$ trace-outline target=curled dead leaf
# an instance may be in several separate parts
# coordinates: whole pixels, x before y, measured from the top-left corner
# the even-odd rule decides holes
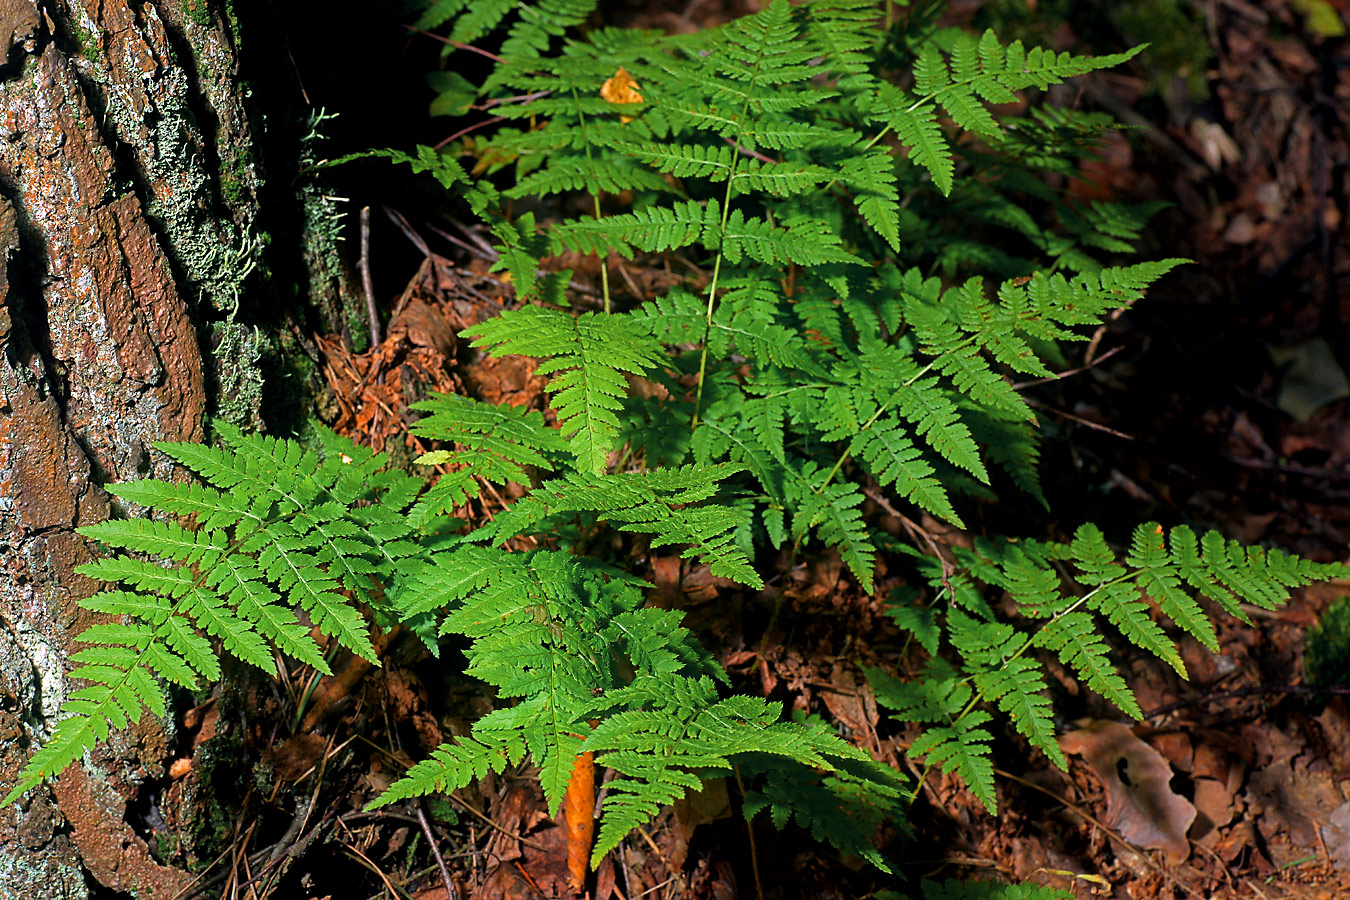
[[[600,91],[602,98],[616,104],[628,104],[641,103],[644,99],[640,91],[640,87],[633,78],[624,68],[620,67],[617,72],[603,83]],[[621,123],[626,124],[634,119],[629,116],[620,116]]]
[[[644,101],[639,86],[630,74],[621,66],[617,72],[603,83],[600,92],[603,98],[613,103],[622,104],[639,103]]]
[[[1168,864],[1180,864],[1189,856],[1190,846],[1186,834],[1197,814],[1191,803],[1171,790],[1169,783],[1173,773],[1165,758],[1153,748],[1135,736],[1128,725],[1104,720],[1083,719],[1076,722],[1080,729],[1062,735],[1058,742],[1064,752],[1082,756],[1107,790],[1107,811],[1103,821],[1118,831],[1125,840],[1138,847],[1163,850]]]

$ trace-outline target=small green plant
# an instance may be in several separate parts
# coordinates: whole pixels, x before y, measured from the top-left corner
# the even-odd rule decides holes
[[[1304,667],[1308,682],[1312,685],[1322,687],[1345,686],[1350,685],[1350,598],[1341,598],[1333,603],[1321,616],[1318,622],[1308,633],[1304,653]]]
[[[188,686],[220,675],[213,639],[229,654],[271,670],[275,651],[327,671],[298,611],[338,643],[371,659],[360,603],[381,623],[406,622],[435,653],[443,635],[467,642],[468,673],[495,687],[500,706],[396,782],[374,805],[454,788],[529,758],[554,812],[583,753],[611,771],[593,863],[665,806],[733,767],[749,784],[742,809],[801,824],[845,851],[888,867],[870,839],[918,790],[816,721],[783,721],[775,704],[726,693],[727,677],[674,612],[648,606],[632,562],[664,546],[751,590],[763,587],[767,559],[791,562],[812,543],[837,549],[862,591],[873,591],[877,552],[905,554],[933,589],[924,601],[897,602],[891,614],[930,657],[920,678],[870,671],[879,698],[902,719],[926,726],[910,756],[960,775],[991,812],[995,807],[990,728],[996,711],[1060,766],[1043,663],[1054,656],[1130,716],[1140,710],[1107,654],[1112,634],[1184,671],[1166,621],[1212,648],[1217,644],[1202,597],[1243,618],[1243,602],[1272,608],[1296,587],[1343,571],[1176,527],[1140,525],[1120,553],[1090,524],[1065,544],[1016,535],[979,540],[947,562],[876,532],[862,510],[868,493],[959,526],[973,501],[1040,502],[1038,418],[1011,377],[1051,378],[1068,350],[1182,261],[1110,265],[1109,255],[1129,252],[1153,208],[1069,202],[1048,187],[1044,173],[1070,174],[1106,124],[1100,116],[1052,108],[998,116],[990,107],[1132,57],[1079,58],[937,27],[927,6],[881,31],[882,11],[864,0],[771,1],[760,14],[684,37],[585,26],[593,0],[545,0],[537,4],[435,3],[419,23],[468,44],[504,28],[497,66],[477,93],[508,125],[469,142],[479,181],[447,153],[376,152],[434,175],[489,223],[520,303],[464,333],[483,352],[538,359],[554,416],[447,395],[426,401],[415,434],[441,445],[419,461],[452,467],[432,486],[339,437],[324,434],[322,451],[222,428],[223,447],[159,446],[204,483],[137,482],[113,487],[114,494],[188,523],[133,519],[84,528],[86,536],[134,554],[93,562],[84,573],[124,585],[83,602],[88,609],[126,618],[86,630],[73,677],[88,681],[8,798],[10,802],[146,709],[165,711],[157,676]],[[603,273],[597,308],[583,310],[546,259],[567,251],[607,258],[679,254],[695,272],[654,300],[616,295]],[[485,485],[517,484],[525,494],[477,529],[452,516]],[[925,897],[1047,897],[1044,888],[927,884]],[[991,591],[1012,599],[995,611]]]

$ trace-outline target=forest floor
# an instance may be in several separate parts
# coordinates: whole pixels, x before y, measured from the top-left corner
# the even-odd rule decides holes
[[[1036,513],[1028,527],[1062,537],[1087,518],[1123,531],[1144,518],[1191,522],[1323,560],[1345,559],[1350,542],[1350,384],[1335,355],[1350,346],[1350,40],[1313,31],[1298,1],[1196,3],[1208,60],[1199,84],[1138,65],[1094,79],[1076,100],[1125,115],[1133,129],[1113,136],[1073,189],[1080,198],[1169,201],[1143,254],[1195,259],[1099,336],[1098,365],[1074,377],[1072,407],[1056,406],[1054,389],[1040,396],[1050,431],[1046,470],[1072,473],[1072,487],[1048,483],[1052,513]],[[1183,643],[1190,682],[1140,657],[1123,666],[1147,716],[1130,730],[1106,727],[1112,711],[1085,698],[1065,675],[1067,774],[1008,735],[998,745],[1000,816],[992,818],[958,782],[932,773],[909,813],[913,837],[892,829],[877,836],[910,878],[993,877],[1055,885],[1083,897],[1338,898],[1350,893],[1350,715],[1343,697],[1312,696],[1303,685],[1303,640],[1321,612],[1350,586],[1304,590],[1279,613],[1220,627],[1221,654]],[[233,802],[238,818],[222,824],[228,848],[202,875],[195,889],[302,898],[390,896],[448,900],[452,895],[426,841],[433,834],[456,892],[487,899],[569,896],[564,839],[528,773],[489,778],[413,814],[360,809],[407,766],[490,709],[490,697],[455,674],[454,659],[431,663],[409,635],[386,634],[381,669],[338,657],[334,676],[303,687],[299,711],[259,682],[234,701],[209,702],[186,718],[183,753],[214,736],[223,717],[241,717],[232,733],[245,757],[267,761],[278,788]],[[741,688],[825,717],[877,757],[918,776],[903,752],[912,736],[880,718],[860,667],[909,665],[901,635],[883,614],[885,593],[905,576],[880,566],[877,594],[864,595],[831,553],[804,559],[785,580],[754,596],[665,555],[640,562],[659,603],[680,607]],[[341,335],[319,335],[333,428],[377,449],[406,443],[410,403],[434,391],[464,391],[487,401],[543,406],[543,382],[524,358],[484,359],[455,334],[499,309],[509,290],[488,273],[492,251],[470,222],[459,229],[410,217],[402,222],[422,262],[397,295],[379,298],[391,312],[386,338],[368,353],[352,353]],[[607,858],[592,883],[596,898],[860,897],[903,886],[796,833],[731,815],[739,794],[733,778],[666,812]],[[634,9],[625,24],[680,28],[709,24],[744,10],[707,3],[668,13]],[[664,272],[614,260],[611,281],[642,300],[661,289]],[[1115,764],[1125,756],[1163,769],[1152,785],[1124,783]],[[1048,36],[1063,49],[1084,49],[1066,25]],[[980,3],[957,3],[953,21],[975,22]],[[969,538],[930,521],[926,526],[952,544]],[[181,787],[177,799],[203,804],[206,798]],[[900,524],[873,508],[884,528]],[[495,500],[471,510],[489,517]]]

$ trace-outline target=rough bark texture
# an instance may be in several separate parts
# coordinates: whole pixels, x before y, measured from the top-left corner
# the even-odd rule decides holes
[[[235,80],[231,34],[202,1],[142,4],[124,0],[0,1],[0,269],[0,635],[0,788],[13,783],[31,748],[45,738],[70,687],[63,664],[72,639],[91,619],[75,603],[97,588],[72,570],[91,555],[74,528],[108,517],[111,503],[99,484],[145,474],[170,475],[167,461],[148,446],[155,440],[201,440],[209,395],[228,397],[215,412],[242,424],[257,424],[261,380],[249,329],[234,320],[241,289],[257,248],[252,222],[256,184],[247,122]],[[108,888],[169,900],[190,878],[158,864],[126,818],[127,801],[147,779],[162,778],[172,723],[147,719],[45,787],[0,812],[0,900],[87,897],[86,874]]]

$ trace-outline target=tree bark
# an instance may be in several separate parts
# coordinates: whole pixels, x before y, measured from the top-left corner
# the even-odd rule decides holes
[[[0,789],[7,791],[33,748],[47,736],[71,687],[64,671],[72,637],[93,620],[75,604],[97,588],[72,570],[92,555],[75,528],[107,518],[113,507],[101,484],[145,475],[170,476],[173,469],[150,445],[158,440],[202,440],[206,409],[247,427],[260,424],[259,340],[237,317],[240,294],[257,255],[255,154],[237,75],[231,26],[204,0],[141,3],[130,0],[0,0],[0,289],[0,703]],[[188,875],[157,863],[126,813],[139,787],[163,779],[174,723],[146,717],[46,786],[0,812],[0,900],[87,897],[86,875],[107,888],[167,900],[191,882]]]

